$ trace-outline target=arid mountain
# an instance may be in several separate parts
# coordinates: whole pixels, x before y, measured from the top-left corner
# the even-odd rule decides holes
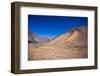
[[[66,45],[77,46],[87,46],[87,27],[81,27],[77,28],[73,28],[71,31],[64,33],[65,34],[58,36],[60,37],[57,37],[49,42],[48,44],[61,44],[65,43]]]
[[[79,28],[74,28],[69,31],[70,32],[65,32],[65,33],[52,39],[48,41],[42,45],[33,45],[29,47],[29,60],[47,60],[62,59],[68,59],[83,58],[87,58],[88,56],[88,48],[87,41],[88,43],[87,39],[88,41],[87,34],[88,32],[87,27],[77,27]],[[37,38],[37,36],[35,35],[31,38],[34,38],[33,41],[34,39],[37,43],[38,40],[36,39],[35,40],[35,36]],[[41,40],[39,37],[38,39],[40,39],[41,42]]]
[[[41,37],[37,34],[32,32],[29,32],[28,35],[28,41],[29,43],[38,44],[47,43],[48,41],[48,39],[43,37]]]

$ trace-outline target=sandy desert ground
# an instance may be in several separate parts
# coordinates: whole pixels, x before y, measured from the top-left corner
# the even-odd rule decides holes
[[[86,58],[87,56],[87,49],[85,48],[72,47],[68,48],[70,47],[66,48],[68,47],[64,48],[57,46],[50,46],[42,47],[38,46],[40,47],[33,47],[35,46],[29,48],[29,60],[46,60],[59,59],[68,59],[81,58]]]

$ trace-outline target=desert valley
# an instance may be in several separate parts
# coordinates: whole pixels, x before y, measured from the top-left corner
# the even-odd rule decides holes
[[[88,42],[87,44],[88,40],[87,27],[76,27],[78,28],[74,28],[67,32],[65,32],[65,33],[55,37],[51,39],[46,38],[42,37],[35,33],[31,32],[29,32],[28,37],[28,47],[29,45],[28,52],[28,59],[31,60],[49,60],[64,59],[72,59],[87,58],[88,56]]]

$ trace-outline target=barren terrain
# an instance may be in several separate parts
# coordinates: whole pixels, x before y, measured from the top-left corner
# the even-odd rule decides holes
[[[29,48],[28,55],[29,53],[28,57],[29,55],[28,59],[31,60],[46,60],[61,59],[67,59],[82,58],[86,58],[88,57],[88,53],[87,48],[88,50],[87,43],[87,29],[83,27],[82,28],[74,29],[70,32],[67,32],[53,39],[46,43],[42,44],[37,44],[29,43]]]

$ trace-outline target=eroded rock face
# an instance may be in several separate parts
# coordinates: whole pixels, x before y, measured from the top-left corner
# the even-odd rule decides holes
[[[87,27],[81,27],[77,28],[74,28],[70,31],[63,34],[50,41],[48,44],[56,44],[54,45],[59,44],[64,44],[72,46],[87,46],[87,39],[88,41],[87,34]]]
[[[87,46],[88,42],[87,44],[88,40],[87,42],[88,38],[87,34],[88,36],[87,32],[88,34],[87,29],[86,27],[78,27],[80,28],[76,28],[71,31],[71,33],[70,37],[65,40],[66,42],[66,44],[72,44],[70,45],[74,46],[87,47]]]

